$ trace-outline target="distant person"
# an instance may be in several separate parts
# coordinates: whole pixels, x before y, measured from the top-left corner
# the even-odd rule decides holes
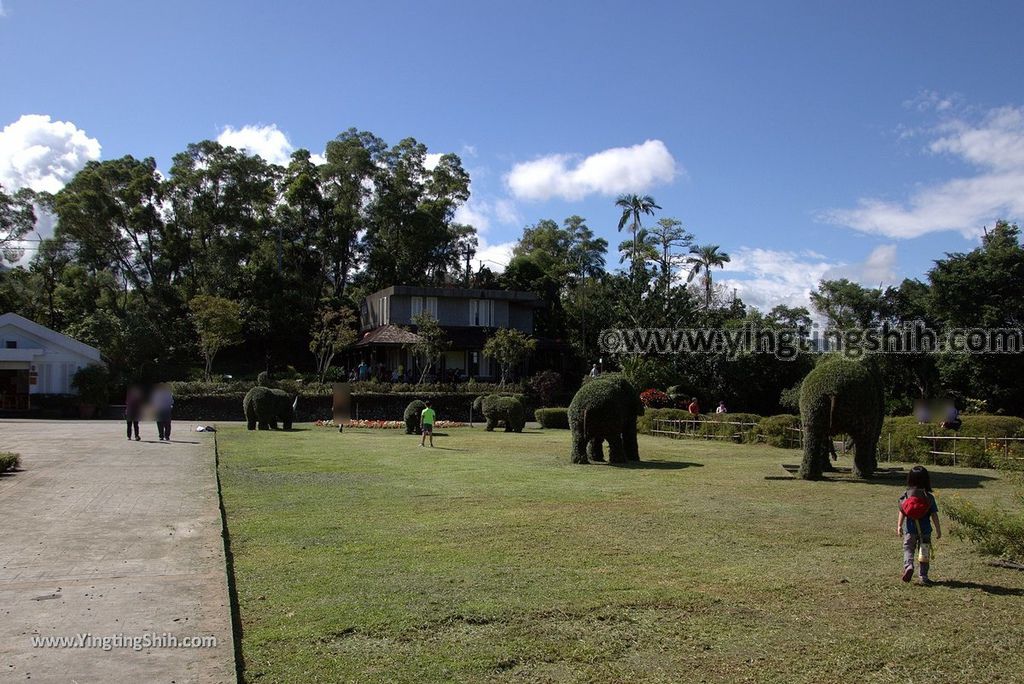
[[[728,412],[724,400],[719,403],[716,409],[716,414],[725,414]]]
[[[435,412],[430,401],[425,401],[425,408],[421,411],[420,422],[421,431],[422,435],[421,440],[421,448],[426,440],[429,435],[430,447],[433,448],[433,426],[435,422]]]
[[[127,439],[132,440],[134,431],[134,440],[140,441],[139,428],[139,422],[141,417],[143,402],[143,397],[142,392],[138,387],[133,385],[128,388],[125,400],[125,409],[124,413],[127,427]]]
[[[949,400],[946,406],[945,417],[941,425],[942,428],[956,431],[960,429],[962,425],[962,422],[959,416],[959,412],[953,400]]]
[[[915,553],[918,561],[921,583],[927,585],[932,583],[929,577],[929,572],[931,557],[931,536],[934,525],[935,539],[941,539],[941,530],[938,517],[938,508],[932,491],[929,472],[922,466],[915,466],[909,471],[907,479],[907,491],[899,498],[898,533],[903,537],[904,565],[901,580],[907,583],[913,578]]]
[[[692,397],[687,409],[692,419],[699,419],[700,415],[700,408],[697,397]]]
[[[600,370],[598,364],[594,363],[590,371],[589,376],[592,378],[596,378],[600,376]]]
[[[361,381],[365,381],[369,380],[370,374],[370,368],[366,361],[362,360],[358,367],[358,379]]]
[[[170,441],[171,429],[171,416],[174,403],[172,393],[170,387],[167,383],[161,383],[156,389],[153,394],[152,399],[153,408],[155,413],[158,432],[158,437],[160,441]]]
[[[914,414],[919,424],[926,424],[931,422],[931,414],[926,401],[920,399],[915,402]]]
[[[405,382],[406,378],[405,377],[405,369],[404,364],[400,363],[397,368],[398,382]]]

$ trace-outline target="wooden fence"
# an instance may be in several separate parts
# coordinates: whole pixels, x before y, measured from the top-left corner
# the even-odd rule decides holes
[[[972,442],[982,442],[982,452],[988,452],[990,444],[998,447],[1000,444],[1004,459],[1022,460],[1022,457],[1010,457],[1010,444],[1024,442],[1024,437],[973,437],[956,435],[952,436],[917,436],[921,440],[929,441],[931,448],[928,453],[932,457],[931,462],[936,462],[936,456],[952,456],[952,465],[956,466],[957,456],[957,442],[963,441]],[[950,443],[951,451],[940,450],[940,443]]]
[[[701,419],[653,419],[651,434],[677,438],[722,439],[726,440],[741,441],[744,432],[748,432],[757,426],[757,422],[724,421]],[[733,429],[727,433],[718,433],[718,426],[733,426]],[[717,431],[713,432],[702,432],[702,427],[711,426]]]

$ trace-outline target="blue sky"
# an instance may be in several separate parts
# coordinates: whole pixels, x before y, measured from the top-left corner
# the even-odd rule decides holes
[[[718,243],[735,258],[721,279],[752,304],[799,303],[820,277],[848,276],[872,286],[922,274],[943,252],[972,249],[983,226],[1024,212],[1024,57],[1018,46],[1024,5],[1010,2],[515,2],[164,2],[0,0],[0,184],[53,189],[91,157],[155,156],[163,169],[188,142],[218,137],[269,157],[282,156],[295,146],[320,152],[328,139],[351,126],[368,129],[391,142],[413,135],[436,153],[459,152],[473,177],[473,199],[459,217],[476,224],[486,244],[481,256],[501,262],[524,224],[578,213],[615,246],[615,194],[646,191],[703,242]]]

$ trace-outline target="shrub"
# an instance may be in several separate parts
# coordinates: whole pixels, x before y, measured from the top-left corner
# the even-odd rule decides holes
[[[959,525],[954,530],[957,536],[972,541],[982,553],[1007,557],[1019,561],[1024,561],[1024,489],[1019,487],[1015,497],[1017,501],[1016,509],[990,507],[983,509],[958,495],[947,501],[943,508],[948,517]]]
[[[640,393],[640,399],[645,408],[665,408],[673,406],[673,401],[668,394],[657,389],[651,388]]]
[[[559,407],[555,408],[547,408],[537,409],[534,411],[535,419],[540,423],[541,427],[551,429],[569,429],[567,408]]]
[[[20,468],[20,457],[18,454],[10,453],[0,453],[0,473],[16,470]]]
[[[725,414],[710,414],[704,415],[702,421],[698,424],[697,434],[709,437],[719,437],[733,439],[744,442],[755,441],[756,425],[762,420],[760,415],[748,413],[727,413]],[[747,425],[736,425],[731,423],[747,423]]]
[[[414,400],[407,405],[403,417],[405,424],[406,434],[421,434],[420,421],[421,412],[426,408],[426,404],[420,400]]]
[[[781,448],[800,448],[800,434],[793,429],[801,429],[801,420],[799,416],[788,414],[764,417],[760,420],[754,431],[754,436],[761,438],[766,444]]]
[[[658,409],[649,409],[645,410],[644,414],[637,419],[638,431],[647,434],[652,432],[654,420],[684,420],[690,418],[690,414],[685,409],[669,408],[662,408]]]
[[[108,403],[110,377],[108,369],[104,366],[99,364],[90,364],[78,370],[74,375],[71,382],[72,387],[76,390],[82,403],[97,406],[104,406]]]
[[[598,378],[582,386],[571,401],[567,411],[572,438],[571,463],[581,464],[603,460],[602,443],[607,440],[609,446],[608,463],[621,463],[639,460],[637,440],[637,417],[644,415],[646,410],[641,403],[637,389],[624,375],[610,374]]]
[[[537,405],[544,406],[549,406],[561,399],[564,387],[562,377],[558,372],[547,370],[536,374],[527,381],[527,393],[536,400]]]
[[[505,423],[505,432],[522,432],[526,423],[525,408],[520,397],[514,396],[493,394],[483,397],[481,402],[482,412],[486,419],[486,430],[491,431],[501,423]]]
[[[1006,416],[982,415],[966,415],[961,417],[962,425],[959,431],[942,429],[938,424],[919,424],[914,416],[889,417],[884,420],[879,445],[879,452],[896,460],[921,463],[953,464],[953,455],[932,455],[933,444],[938,447],[936,451],[953,452],[951,440],[921,440],[920,436],[952,436],[997,438],[1002,437],[1024,437],[1024,419]],[[972,467],[991,467],[1003,454],[1003,443],[959,439],[956,443],[956,464]],[[1009,452],[1011,456],[1024,457],[1024,444],[1010,442]]]

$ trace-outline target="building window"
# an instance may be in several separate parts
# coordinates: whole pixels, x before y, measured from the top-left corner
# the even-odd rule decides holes
[[[437,309],[437,297],[427,297],[415,296],[411,298],[411,316],[414,317],[424,312],[428,314],[436,320],[438,320]]]
[[[470,299],[470,325],[475,326],[489,327],[493,326],[493,304],[493,300],[486,300]]]
[[[390,323],[390,297],[386,296],[382,296],[379,301],[379,317],[380,325],[386,325]]]
[[[8,349],[16,349],[17,347],[17,341],[15,340],[6,340],[5,347]]]

